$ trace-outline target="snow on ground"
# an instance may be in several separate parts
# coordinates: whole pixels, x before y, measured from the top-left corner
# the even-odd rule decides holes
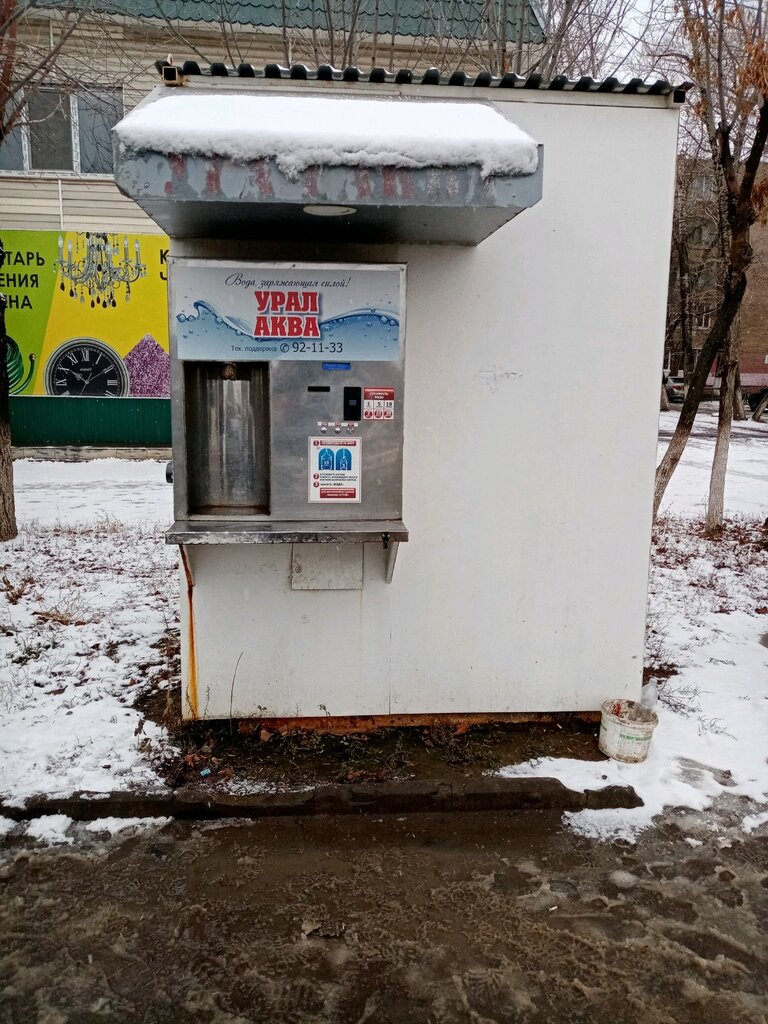
[[[738,513],[763,519],[768,515],[768,473],[766,465],[768,449],[768,416],[765,422],[755,423],[750,420],[732,424],[732,446],[725,493],[726,507],[731,514]],[[703,517],[706,513],[714,439],[717,426],[718,402],[703,402],[696,419],[695,432],[688,442],[683,460],[672,476],[659,513]],[[660,414],[659,461],[662,457],[680,413],[678,408]]]
[[[66,835],[72,820],[65,814],[53,814],[34,819],[26,825],[26,836],[53,845],[70,845],[74,840]]]
[[[177,630],[177,551],[164,545],[162,531],[171,518],[171,489],[164,481],[164,463],[97,459],[87,463],[18,462],[14,465],[20,537],[0,548],[0,798],[19,806],[34,794],[66,795],[77,790],[101,792],[161,785],[152,765],[168,746],[167,737],[133,707],[133,697],[147,678],[162,686],[169,671],[162,641],[167,632]],[[735,425],[726,492],[729,526],[719,543],[704,538],[700,522],[714,440],[715,419],[706,411],[697,418],[696,432],[672,481],[655,534],[649,597],[648,664],[658,677],[660,722],[644,765],[547,759],[503,769],[503,774],[555,776],[572,788],[593,789],[614,783],[634,785],[646,806],[635,810],[585,811],[566,816],[571,827],[588,836],[632,838],[666,807],[683,806],[703,811],[721,794],[744,797],[740,822],[747,833],[768,825],[768,646],[768,534],[761,528],[768,511],[768,427],[749,423]],[[661,451],[673,427],[675,413],[661,414]],[[55,834],[41,839],[66,842],[66,829],[49,822]]]
[[[115,835],[125,831],[149,826],[160,827],[170,823],[173,819],[166,816],[160,816],[151,818],[131,817],[123,818],[107,817],[88,822],[83,827],[86,832],[101,834]]]
[[[19,537],[0,547],[0,796],[17,806],[38,792],[62,796],[77,790],[104,791],[160,785],[146,755],[161,744],[161,730],[141,717],[132,705],[137,686],[166,668],[161,642],[166,631],[177,627],[176,550],[163,545],[162,531],[170,517],[170,488],[164,481],[164,463],[113,460],[84,463],[16,462],[15,473]]]
[[[88,522],[98,523],[108,519],[129,524],[158,523],[165,528],[172,518],[172,487],[165,480],[165,462],[116,459],[96,459],[78,463],[23,460],[14,463],[14,473],[17,516],[20,525],[35,522],[44,527],[62,526]]]

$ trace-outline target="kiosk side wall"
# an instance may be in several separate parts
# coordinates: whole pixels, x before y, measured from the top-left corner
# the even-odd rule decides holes
[[[646,108],[570,98],[562,103],[499,102],[501,111],[545,146],[544,199],[477,247],[332,247],[318,251],[288,240],[283,248],[187,242],[175,244],[177,255],[406,262],[408,285],[403,517],[411,537],[400,549],[392,584],[384,583],[382,548],[366,544],[362,590],[291,591],[289,545],[200,546],[187,549],[194,580],[194,659],[189,659],[189,603],[181,602],[187,717],[288,716],[594,710],[608,697],[637,696],[641,681],[651,514],[674,180],[677,110],[650,102]]]

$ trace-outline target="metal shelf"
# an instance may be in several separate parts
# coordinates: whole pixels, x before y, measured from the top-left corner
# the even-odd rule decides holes
[[[408,541],[408,531],[403,522],[399,520],[332,522],[323,521],[285,522],[276,521],[258,522],[223,520],[181,521],[174,522],[165,535],[166,543],[183,545],[200,544],[283,544],[306,543],[381,543],[386,547]]]

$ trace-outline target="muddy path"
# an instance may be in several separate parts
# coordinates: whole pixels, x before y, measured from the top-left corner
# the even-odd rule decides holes
[[[591,842],[563,829],[556,813],[389,817],[317,818],[210,824],[176,823],[107,841],[81,831],[73,847],[37,848],[27,840],[9,840],[0,858],[0,1018],[4,1024],[192,1024],[262,1024],[266,1022],[436,1024],[443,1022],[554,1024],[558,1022],[672,1024],[763,1024],[768,1013],[768,845],[766,839],[713,827],[711,820],[671,816],[634,845]]]

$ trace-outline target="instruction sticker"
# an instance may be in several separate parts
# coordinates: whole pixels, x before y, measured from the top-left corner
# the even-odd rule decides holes
[[[386,420],[390,421],[394,419],[395,388],[379,388],[365,387],[363,397],[363,419],[368,420]]]
[[[324,437],[309,437],[308,468],[308,499],[310,503],[359,503],[361,499],[361,458],[362,440],[356,437],[338,437],[330,438]]]

